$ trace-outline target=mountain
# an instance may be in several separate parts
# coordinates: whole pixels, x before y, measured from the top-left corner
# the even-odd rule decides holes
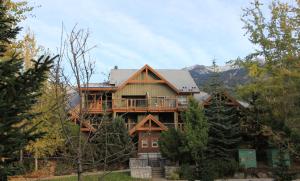
[[[223,82],[226,88],[230,91],[234,90],[236,86],[245,84],[249,82],[249,78],[245,69],[228,65],[224,65],[226,66],[217,66],[215,71],[219,72],[221,81]],[[198,86],[201,90],[204,90],[208,83],[211,76],[214,71],[212,66],[196,65],[193,66],[184,68],[186,70],[188,70]]]

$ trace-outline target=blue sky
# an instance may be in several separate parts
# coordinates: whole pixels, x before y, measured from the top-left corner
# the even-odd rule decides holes
[[[138,68],[146,64],[156,68],[181,68],[197,64],[210,65],[214,57],[219,65],[224,65],[226,61],[237,58],[238,56],[243,57],[253,50],[253,47],[244,35],[243,25],[240,19],[242,12],[241,8],[249,5],[250,0],[41,0],[37,1],[29,1],[33,5],[42,5],[31,12],[36,16],[27,19],[23,24],[25,30],[28,26],[35,33],[38,43],[54,52],[59,45],[61,28],[62,21],[69,31],[77,22],[79,27],[84,28],[88,28],[91,33],[91,38],[90,45],[97,45],[97,47],[91,51],[91,57],[96,63],[97,74],[106,73],[116,64],[121,68]]]

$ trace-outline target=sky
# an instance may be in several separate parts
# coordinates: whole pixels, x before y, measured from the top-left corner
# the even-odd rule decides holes
[[[242,9],[249,5],[250,0],[34,0],[29,0],[30,5],[37,6],[33,11],[34,17],[30,17],[24,21],[22,25],[26,31],[27,28],[34,32],[38,43],[51,51],[55,53],[60,42],[61,27],[63,23],[67,31],[70,31],[75,24],[80,28],[88,29],[91,33],[91,37],[89,42],[90,46],[97,45],[90,53],[91,58],[95,63],[96,74],[101,76],[103,73],[107,73],[116,65],[120,68],[141,68],[145,63],[155,68],[173,68],[178,69],[197,64],[204,65],[211,65],[213,59],[215,59],[218,65],[223,65],[228,61],[239,57],[243,57],[253,51],[253,47],[246,36],[244,36],[245,32],[241,21]]]

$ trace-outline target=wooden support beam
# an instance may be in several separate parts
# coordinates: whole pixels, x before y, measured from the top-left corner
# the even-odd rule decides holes
[[[178,127],[178,113],[176,112],[174,112],[174,122],[175,128],[177,131]]]
[[[150,84],[155,83],[165,83],[165,81],[163,80],[151,80],[147,79],[149,80],[131,80],[127,82],[130,83],[146,83]]]

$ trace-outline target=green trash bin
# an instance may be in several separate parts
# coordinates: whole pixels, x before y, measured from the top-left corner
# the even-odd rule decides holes
[[[276,167],[279,161],[279,150],[277,149],[269,149],[268,151],[267,149],[267,153],[268,165],[271,167]],[[290,156],[288,152],[285,152],[284,155],[284,160],[286,165],[289,166],[291,165]]]
[[[239,149],[238,151],[239,161],[239,165],[242,167],[247,169],[248,168],[257,168],[256,154],[256,150],[254,149]]]

